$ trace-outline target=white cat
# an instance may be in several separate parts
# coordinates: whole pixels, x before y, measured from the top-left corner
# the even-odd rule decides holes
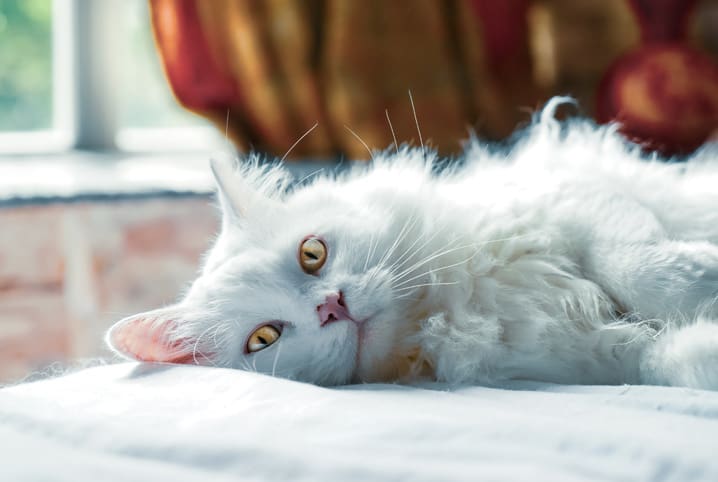
[[[718,389],[718,149],[708,147],[685,163],[668,163],[643,156],[609,127],[597,127],[586,120],[561,124],[552,117],[559,100],[555,98],[511,150],[491,150],[472,139],[461,164],[434,173],[435,153],[409,148],[379,154],[372,164],[337,176],[317,177],[302,186],[293,186],[282,166],[266,167],[253,158],[236,169],[225,163],[213,162],[223,209],[222,229],[197,279],[179,304],[123,319],[108,332],[107,343],[120,354],[136,360],[202,364],[247,369],[320,384],[415,380],[424,377],[454,383],[491,383],[518,378],[564,383],[610,384],[647,383]]]

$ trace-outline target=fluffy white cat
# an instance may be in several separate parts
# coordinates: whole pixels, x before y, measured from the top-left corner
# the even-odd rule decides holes
[[[614,127],[598,127],[587,121],[557,122],[552,116],[559,99],[554,99],[511,149],[493,149],[470,140],[462,162],[441,170],[435,169],[436,154],[411,147],[378,154],[371,165],[353,168],[345,174],[320,176],[296,186],[281,166],[268,167],[251,157],[236,169],[227,163],[213,162],[223,210],[222,228],[200,274],[182,300],[175,305],[120,320],[108,333],[107,342],[118,353],[136,360],[201,364],[247,369],[320,384],[431,379],[456,383],[491,383],[517,378],[554,382],[595,384],[646,383],[718,389],[718,149],[707,147],[683,164],[645,156],[615,133]]]

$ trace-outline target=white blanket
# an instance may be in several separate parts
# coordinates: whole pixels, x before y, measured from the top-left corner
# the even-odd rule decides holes
[[[0,481],[160,481],[312,480],[409,480],[414,481],[463,480],[631,480],[718,481],[718,393],[676,388],[632,386],[588,387],[519,383],[503,389],[470,387],[449,390],[438,386],[411,387],[388,385],[366,385],[329,389],[245,372],[201,367],[122,364],[88,369],[68,376],[0,389]]]

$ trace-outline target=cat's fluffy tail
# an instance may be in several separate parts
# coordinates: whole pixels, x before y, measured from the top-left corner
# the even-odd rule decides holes
[[[657,337],[655,342],[648,347],[642,357],[640,366],[641,383],[659,385],[682,386],[701,389],[718,390],[718,320],[701,317],[694,324],[667,330]]]

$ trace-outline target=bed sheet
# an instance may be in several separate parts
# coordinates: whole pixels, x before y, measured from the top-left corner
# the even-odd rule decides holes
[[[718,393],[680,388],[636,386],[571,386],[518,382],[499,388],[475,387],[450,388],[435,384],[412,386],[366,384],[329,389],[242,371],[194,366],[144,365],[125,363],[87,369],[64,376],[0,389],[0,481],[147,481],[158,482],[262,480],[353,481],[410,480],[414,481],[567,480],[695,480],[718,481]]]

